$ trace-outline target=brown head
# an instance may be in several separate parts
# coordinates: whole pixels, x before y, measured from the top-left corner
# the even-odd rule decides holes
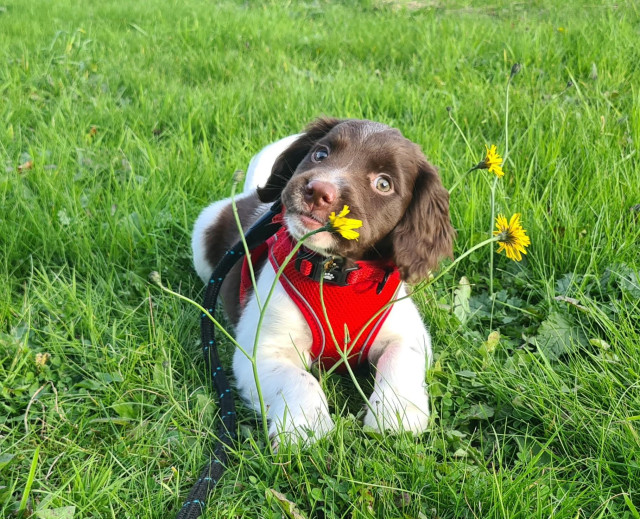
[[[358,240],[348,240],[338,235],[324,232],[311,236],[305,245],[325,255],[337,255],[353,260],[393,260],[398,267],[404,280],[412,282],[425,278],[443,257],[451,257],[455,232],[449,222],[449,193],[442,185],[436,169],[428,163],[418,146],[404,137],[398,130],[379,123],[362,120],[342,120],[321,118],[310,124],[303,135],[278,157],[266,185],[257,191],[262,202],[272,202],[280,196],[286,211],[286,224],[293,237],[300,239],[304,234],[325,225],[331,212],[340,212],[345,204],[351,209],[348,217],[363,220]]]

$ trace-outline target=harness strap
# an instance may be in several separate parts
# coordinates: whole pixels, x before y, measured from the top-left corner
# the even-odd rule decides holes
[[[355,366],[366,359],[369,350],[391,310],[391,306],[384,308],[395,299],[401,284],[400,274],[393,262],[373,261],[360,261],[345,266],[339,258],[333,260],[307,250],[301,252],[295,262],[291,261],[285,267],[279,279],[280,284],[302,314],[311,333],[311,347],[309,351],[312,359],[319,361],[324,367],[330,367],[341,360],[343,352],[348,350],[350,364]],[[268,259],[275,273],[282,267],[284,261],[293,249],[296,241],[284,227],[268,240]],[[324,280],[321,291],[319,280]],[[343,371],[347,368],[342,365],[338,369]]]

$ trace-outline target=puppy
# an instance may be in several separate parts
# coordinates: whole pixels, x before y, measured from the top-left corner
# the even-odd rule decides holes
[[[257,372],[268,418],[271,437],[285,433],[295,441],[319,438],[334,426],[321,385],[307,370],[314,361],[328,366],[339,360],[338,348],[347,352],[351,364],[368,361],[375,367],[375,383],[363,424],[377,430],[422,432],[428,425],[429,403],[424,373],[432,358],[430,336],[413,302],[406,295],[405,282],[414,283],[427,277],[443,257],[451,257],[455,233],[449,219],[449,196],[434,167],[429,164],[417,145],[402,136],[398,130],[376,122],[321,118],[310,124],[302,134],[291,136],[265,148],[251,161],[243,193],[235,199],[243,229],[248,229],[278,198],[282,199],[282,228],[261,251],[250,254],[256,274],[256,294],[248,283],[248,264],[239,262],[225,279],[221,291],[225,310],[235,329],[235,337],[247,354],[252,356],[260,311],[275,281],[275,288],[264,315],[257,343]],[[229,199],[213,203],[201,213],[195,224],[192,241],[195,270],[206,284],[222,255],[240,239]],[[302,236],[325,225],[332,213],[339,214],[346,204],[350,211],[347,217],[362,220],[358,240],[347,240],[337,233],[321,231],[305,240],[297,257],[289,262],[280,280],[274,281],[285,256]],[[233,369],[239,394],[256,410],[260,408],[251,360],[238,349],[233,358]],[[318,300],[325,302],[325,309],[318,309]],[[320,297],[319,277],[324,277]]]

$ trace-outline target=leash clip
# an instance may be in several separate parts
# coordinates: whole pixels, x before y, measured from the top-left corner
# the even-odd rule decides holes
[[[334,258],[329,258],[316,254],[311,254],[301,248],[298,252],[295,263],[295,268],[302,274],[319,283],[322,278],[325,282],[340,286],[349,286],[348,277],[350,273],[359,270],[359,266],[347,267],[345,268],[343,262]]]
[[[392,271],[387,270],[382,280],[378,285],[376,289],[376,294],[380,294],[386,285],[387,282],[392,273]]]

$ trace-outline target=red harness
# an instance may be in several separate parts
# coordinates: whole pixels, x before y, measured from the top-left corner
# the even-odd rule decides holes
[[[399,271],[392,262],[356,261],[356,268],[344,270],[326,270],[324,263],[317,261],[327,259],[306,249],[286,265],[279,281],[287,293],[303,314],[312,334],[313,340],[311,351],[312,359],[321,362],[323,366],[330,367],[341,359],[337,346],[343,351],[349,351],[349,364],[356,365],[366,360],[368,352],[392,307],[381,309],[395,298],[401,282]],[[254,265],[267,255],[270,264],[276,273],[296,243],[283,226],[278,232],[261,245],[251,251],[251,260]],[[252,286],[248,262],[245,256],[242,267],[240,293],[240,303],[244,304],[249,290]],[[321,299],[319,276],[324,276]],[[343,277],[337,285],[333,276]],[[322,298],[325,304],[326,318],[321,304]]]

